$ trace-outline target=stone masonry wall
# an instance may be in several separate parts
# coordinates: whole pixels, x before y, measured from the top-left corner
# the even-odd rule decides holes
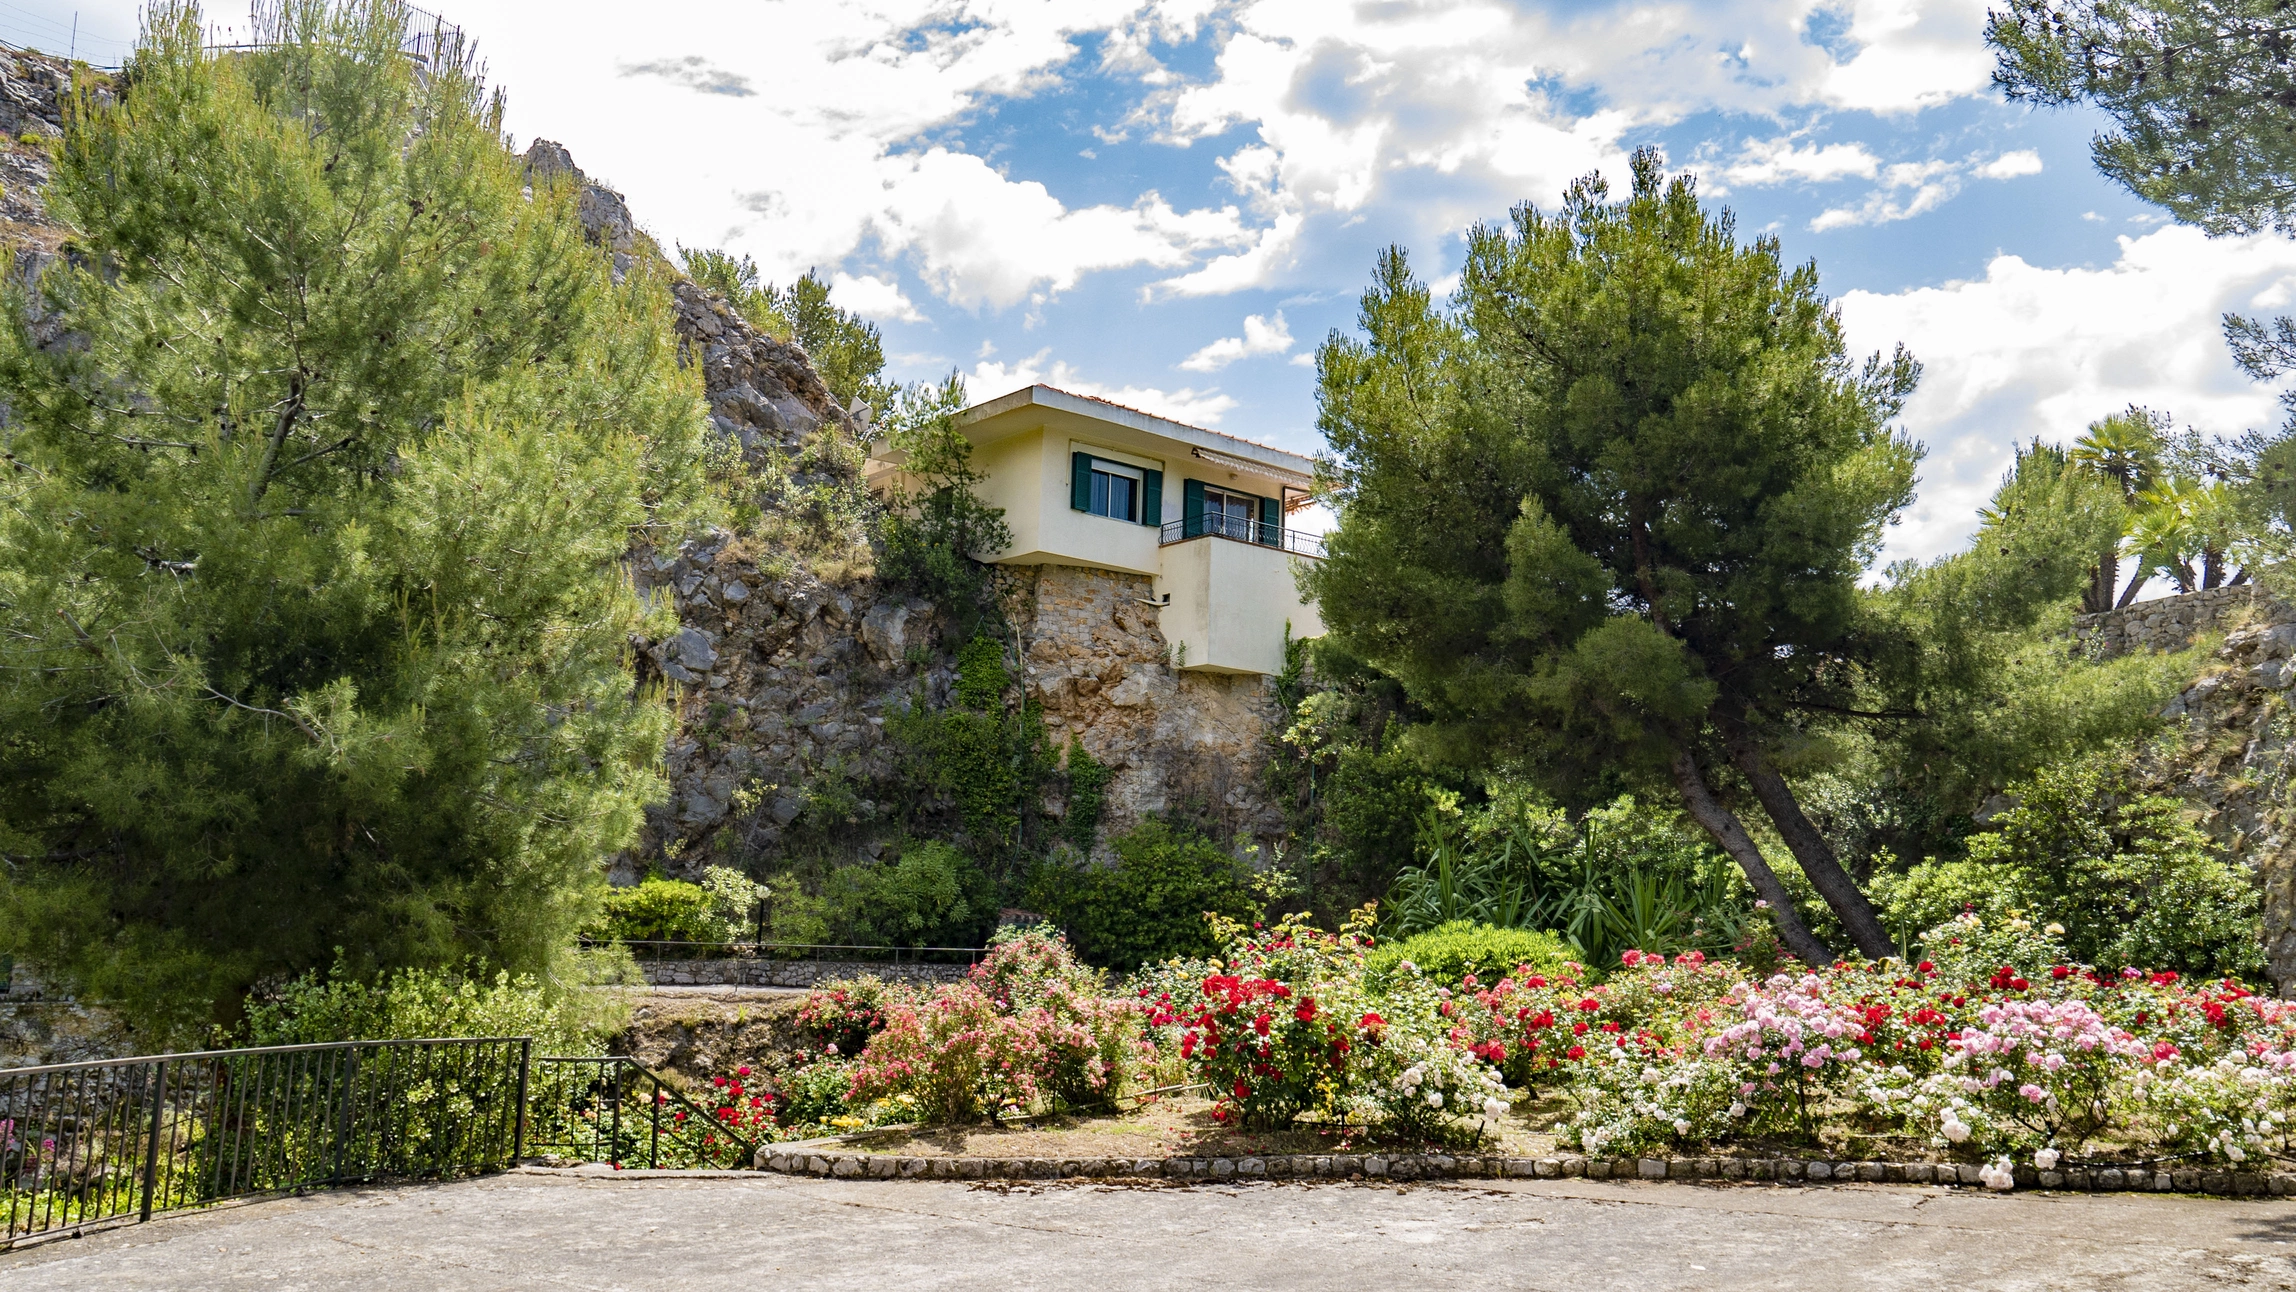
[[[1127,830],[1151,813],[1180,812],[1212,826],[1224,839],[1240,831],[1261,839],[1279,832],[1283,823],[1260,789],[1270,731],[1283,715],[1270,677],[1181,671],[1172,667],[1149,577],[1077,567],[1041,566],[1015,571],[1007,584],[1006,610],[1018,633],[1026,692],[1042,705],[1050,737],[1062,745],[1072,736],[1114,773],[1105,792],[1101,838]]]
[[[2224,629],[2260,614],[2285,617],[2292,614],[2255,584],[2246,584],[2139,602],[2113,611],[2076,617],[2073,635],[2094,659],[2110,659],[2137,649],[2168,651],[2185,649],[2200,635]]]

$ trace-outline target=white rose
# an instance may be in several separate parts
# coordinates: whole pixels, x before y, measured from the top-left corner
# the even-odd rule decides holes
[[[1443,1096],[1440,1091],[1430,1090],[1425,1097],[1429,1106],[1440,1109],[1443,1105]]]
[[[1942,1127],[1943,1134],[1950,1141],[1956,1143],[1963,1143],[1971,1136],[1971,1128],[1956,1120],[1948,1120]]]
[[[2046,1171],[2055,1169],[2060,1158],[2059,1152],[2052,1148],[2044,1148],[2034,1154],[2034,1164],[2038,1169]]]
[[[1735,1118],[1741,1118],[1746,1114],[1747,1110],[1746,1106],[1741,1102],[1734,1102],[1729,1108],[1728,1112],[1730,1117]]]

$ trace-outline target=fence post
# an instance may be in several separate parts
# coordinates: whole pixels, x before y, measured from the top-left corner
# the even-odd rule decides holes
[[[520,1063],[517,1094],[516,1117],[511,1165],[515,1166],[523,1157],[528,1124],[528,1107],[533,1039],[529,1037],[521,1039]]]
[[[346,1049],[342,1068],[344,1088],[339,1119],[335,1179],[339,1181],[347,1176],[347,1160],[354,1116],[353,1108],[361,1047],[354,1044]]]
[[[648,1072],[639,1068],[652,1087],[649,1103],[652,1111],[647,1169],[658,1169],[659,1121],[664,1102],[660,1087],[661,1083]]]
[[[168,1064],[164,1058],[155,1064],[151,1089],[152,1111],[148,1129],[149,1136],[143,1169],[143,1193],[138,1223],[150,1220],[154,1209],[159,1143],[163,1122],[164,1105]]]

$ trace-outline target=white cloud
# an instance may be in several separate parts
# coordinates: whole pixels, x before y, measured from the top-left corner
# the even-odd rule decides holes
[[[1403,213],[1403,239],[1441,237],[1520,198],[1552,203],[1570,179],[1594,169],[1620,174],[1626,146],[1693,113],[1715,111],[1773,118],[1835,107],[1899,113],[1985,91],[1989,57],[1980,38],[1985,0],[1839,0],[1815,18],[1811,0],[1603,0],[1537,7],[1506,0],[1420,0],[1410,5],[1271,0],[821,0],[663,6],[637,27],[604,0],[563,0],[547,23],[534,21],[531,0],[466,0],[451,15],[481,41],[497,80],[510,86],[511,128],[559,139],[674,241],[750,252],[776,282],[865,253],[878,271],[915,269],[928,291],[968,309],[1036,308],[1096,272],[1155,269],[1150,299],[1214,295],[1284,282],[1316,242],[1319,216],[1343,225],[1381,202]],[[1113,143],[1128,136],[1215,148],[1238,205],[1172,206],[1149,188],[1084,203],[1014,167],[994,120],[1089,75],[1133,97],[1131,117],[1077,123]],[[1881,162],[1860,144],[1794,145],[1748,167],[1741,184],[1866,178]],[[1165,65],[1159,41],[1199,39],[1216,51],[1208,71]],[[1902,193],[1853,218],[1881,220],[1921,199]],[[1809,30],[1825,14],[1839,31],[1814,43]]]
[[[906,322],[922,322],[925,318],[892,278],[873,276],[856,277],[840,272],[831,277],[831,298],[838,306],[868,318],[895,319]]]
[[[1733,184],[1760,186],[1796,182],[1828,182],[1850,177],[1875,178],[1881,161],[1859,143],[1796,146],[1790,136],[1763,141],[1748,140],[1738,157],[1723,170],[1724,177]]]
[[[1282,354],[1290,350],[1294,342],[1282,313],[1279,309],[1271,320],[1261,315],[1248,315],[1243,322],[1243,335],[1239,337],[1222,337],[1196,351],[1178,365],[1183,371],[1214,372],[1245,358]]]
[[[1994,179],[2008,179],[2042,173],[2043,163],[2037,151],[2028,149],[2005,153],[1994,160],[1977,167],[1974,173],[1983,178]]]
[[[2247,381],[2229,359],[2217,322],[2224,311],[2269,308],[2255,304],[2296,283],[2296,242],[2272,238],[2210,240],[2185,227],[2120,240],[2121,255],[2110,267],[2040,268],[2012,254],[1995,257],[1983,279],[1888,294],[1852,291],[1838,301],[1854,352],[1885,350],[1901,340],[1925,364],[1922,384],[1904,412],[1905,427],[1929,446],[1919,499],[1890,541],[1890,557],[1930,557],[1957,548],[1974,527],[1974,513],[2009,466],[2013,445],[2035,436],[2067,442],[2092,420],[2134,402],[2164,410],[2210,434],[2232,433],[2279,420],[2274,392]]]
[[[1254,239],[1234,207],[1180,213],[1151,190],[1130,207],[1067,208],[1039,182],[1006,180],[976,156],[935,148],[914,159],[889,159],[879,167],[887,202],[871,216],[871,227],[888,252],[912,252],[922,277],[945,299],[964,307],[1006,307],[1035,296],[1067,290],[1089,271],[1134,265],[1174,268],[1192,263],[1197,252],[1241,245]]]
[[[1049,361],[1049,348],[1009,364],[984,357],[964,376],[972,402],[986,401],[1033,384],[1046,384],[1072,393],[1102,399],[1190,425],[1216,427],[1223,415],[1236,406],[1236,400],[1214,389],[1200,391],[1190,387],[1172,391],[1135,385],[1110,385],[1086,379],[1065,361]]]
[[[1883,113],[1903,113],[1987,92],[1994,59],[1982,38],[1989,0],[1856,0],[1847,38],[1862,47],[1852,59],[1828,68],[1820,80],[1820,96],[1832,106]]]
[[[1983,162],[1973,157],[1958,163],[1934,159],[1922,162],[1892,164],[1881,172],[1877,186],[1857,205],[1830,208],[1811,220],[1810,229],[1817,231],[1849,226],[1887,223],[1912,218],[1939,207],[1959,193],[1969,177],[2004,180],[2040,173],[2042,164],[2037,152],[2022,149]]]

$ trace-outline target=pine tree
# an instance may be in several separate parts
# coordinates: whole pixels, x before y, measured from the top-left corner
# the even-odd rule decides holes
[[[562,182],[528,182],[500,131],[501,108],[452,41],[423,67],[400,52],[408,11],[391,0],[292,0],[264,16],[257,50],[206,54],[196,7],[154,6],[116,106],[73,104],[48,200],[72,231],[71,256],[41,277],[43,323],[20,293],[0,334],[0,392],[7,406],[0,536],[0,944],[75,989],[165,1029],[232,1019],[249,989],[341,961],[351,971],[463,961],[547,972],[595,907],[604,856],[633,838],[643,804],[659,796],[665,707],[633,689],[627,645],[645,615],[621,564],[633,544],[664,537],[696,512],[703,424],[697,377],[678,368],[665,276],[642,264],[618,287]]]
[[[1688,177],[1666,178],[1656,154],[1635,154],[1631,195],[1614,203],[1599,176],[1575,182],[1557,214],[1520,206],[1510,227],[1474,229],[1455,310],[1438,312],[1397,249],[1386,254],[1363,305],[1363,342],[1335,334],[1321,349],[1321,425],[1333,451],[1338,516],[1328,559],[1305,576],[1336,646],[1394,676],[1434,720],[1417,729],[1423,752],[1464,761],[1518,761],[1582,796],[1663,785],[1744,869],[1791,950],[1808,960],[1827,958],[1731,806],[1717,772],[1741,779],[1862,952],[1886,955],[1891,946],[1871,908],[1797,805],[1783,773],[1822,751],[1823,730],[1855,704],[1856,663],[1879,650],[1857,589],[1887,520],[1909,500],[1917,449],[1885,427],[1918,376],[1906,354],[1851,365],[1813,266],[1783,267],[1774,238],[1738,245],[1729,215],[1707,216]]]

